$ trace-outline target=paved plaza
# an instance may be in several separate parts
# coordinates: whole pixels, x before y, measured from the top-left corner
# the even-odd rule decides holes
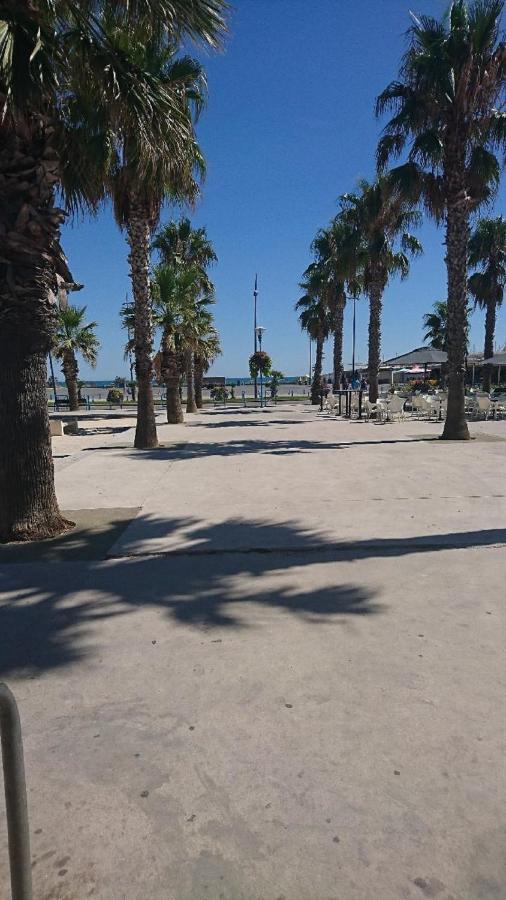
[[[405,900],[503,900],[506,895],[506,720],[503,610],[506,578],[506,421],[473,422],[470,443],[440,442],[438,422],[412,421],[378,424],[321,417],[307,405],[283,405],[266,409],[208,409],[179,426],[159,425],[160,448],[146,453],[132,450],[134,419],[82,417],[80,434],[53,439],[59,504],[78,525],[73,533],[38,545],[0,547],[0,675],[16,693],[24,726],[35,900]],[[0,897],[9,896],[5,823],[0,816]]]

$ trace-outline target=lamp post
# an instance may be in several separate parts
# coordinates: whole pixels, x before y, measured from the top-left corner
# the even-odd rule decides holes
[[[257,304],[258,290],[257,285],[258,283],[257,278],[257,274],[255,274],[255,282],[253,294],[254,300],[254,352],[256,353],[258,348],[257,347]],[[254,378],[254,398],[257,399],[258,390],[257,387],[257,375]]]
[[[262,340],[263,334],[266,329],[260,325],[255,328],[255,334],[258,339],[258,343],[259,351],[262,352]],[[260,407],[263,407],[263,373],[261,368],[260,371]]]
[[[353,315],[352,338],[352,383],[355,379],[355,356],[356,334],[356,298],[353,294]]]

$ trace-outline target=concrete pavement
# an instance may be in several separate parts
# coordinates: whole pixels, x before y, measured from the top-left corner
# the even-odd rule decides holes
[[[79,531],[69,543],[50,542],[22,557],[1,548],[0,671],[17,694],[23,721],[33,845],[35,898],[154,898],[162,900],[385,900],[432,897],[448,900],[505,898],[504,636],[501,629],[506,561],[504,465],[506,422],[475,424],[476,440],[464,445],[437,442],[438,425],[414,422],[380,425],[319,419],[311,409],[278,408],[270,411],[207,411],[182,426],[160,428],[161,449],[144,455],[131,449],[132,431],[98,432],[55,440],[57,486],[62,508],[78,510]],[[5,837],[0,823],[0,895],[7,893]]]

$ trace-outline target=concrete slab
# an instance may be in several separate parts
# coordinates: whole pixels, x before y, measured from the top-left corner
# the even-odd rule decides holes
[[[62,510],[64,517],[76,524],[73,530],[54,538],[28,543],[0,544],[0,566],[12,563],[32,563],[40,561],[52,563],[70,560],[96,560],[104,558],[121,533],[139,512],[139,507],[126,507],[128,508],[87,509]]]

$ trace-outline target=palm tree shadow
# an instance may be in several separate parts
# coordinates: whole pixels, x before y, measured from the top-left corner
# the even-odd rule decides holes
[[[439,551],[457,547],[491,546],[506,543],[506,528],[476,531],[335,544],[328,537],[290,522],[279,523],[245,520],[234,520],[207,525],[194,518],[161,518],[141,516],[135,518],[131,537],[122,534],[119,558],[105,558],[118,534],[118,517],[110,526],[108,546],[102,529],[99,542],[83,548],[78,542],[63,544],[67,551],[46,558],[39,552],[2,566],[0,605],[0,673],[36,673],[64,667],[98,652],[102,622],[123,617],[141,609],[158,609],[169,622],[197,628],[245,629],[263,626],[254,611],[263,607],[296,617],[311,626],[382,613],[383,606],[377,602],[378,589],[355,584],[341,578],[351,560],[364,560]],[[183,536],[182,551],[152,556],[149,541],[176,535]],[[324,565],[324,585],[315,585],[313,574],[303,570],[315,564]],[[47,548],[56,542],[43,542]]]
[[[100,623],[110,618],[120,618],[140,609],[153,608],[162,610],[169,621],[199,628],[222,628],[240,630],[258,626],[253,610],[260,607],[275,609],[313,624],[378,613],[381,608],[373,602],[374,591],[348,582],[339,582],[316,587],[301,581],[301,569],[315,562],[314,554],[304,555],[304,549],[313,546],[315,537],[288,523],[276,526],[259,522],[231,522],[232,529],[243,529],[243,544],[257,543],[270,545],[277,540],[299,548],[297,553],[253,553],[249,552],[217,553],[213,551],[230,531],[226,525],[201,526],[193,519],[160,519],[142,517],[135,522],[147,538],[174,532],[191,532],[201,551],[190,558],[181,554],[164,557],[126,557],[104,560],[104,537],[101,533],[100,551],[103,558],[89,559],[83,549],[70,546],[67,558],[64,553],[49,567],[40,556],[3,566],[0,601],[0,674],[31,674],[64,667],[96,653],[95,643],[100,641]],[[115,523],[111,528],[111,544],[118,535]]]

